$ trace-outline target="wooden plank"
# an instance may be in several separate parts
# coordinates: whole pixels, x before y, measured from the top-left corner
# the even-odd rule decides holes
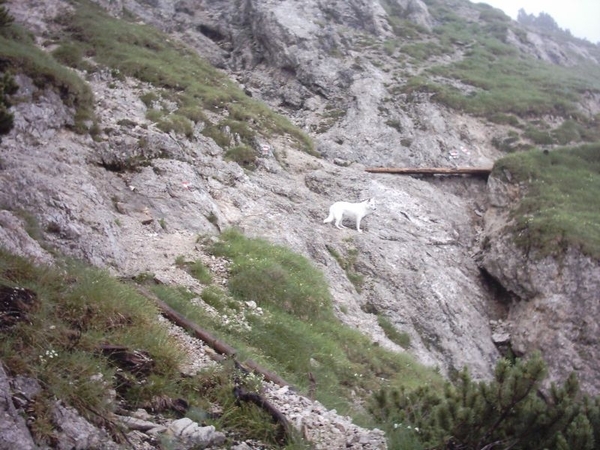
[[[188,319],[172,308],[148,290],[141,286],[137,286],[137,290],[148,299],[154,301],[163,315],[177,325],[183,328],[189,332],[195,337],[203,341],[217,352],[233,359],[240,365],[263,375],[265,379],[281,386],[292,386],[287,382],[276,374],[262,367],[254,361],[249,358],[242,362],[236,360],[237,350],[222,341],[219,340],[210,333]]]
[[[487,176],[491,173],[492,168],[461,167],[457,168],[397,168],[382,167],[378,168],[366,168],[365,171],[372,173],[386,173],[397,174],[420,175],[464,175]]]

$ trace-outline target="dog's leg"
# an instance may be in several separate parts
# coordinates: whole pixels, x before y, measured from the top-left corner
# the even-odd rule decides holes
[[[357,215],[356,222],[356,227],[358,232],[361,233],[362,233],[362,230],[360,228],[360,224],[362,217],[358,216]]]

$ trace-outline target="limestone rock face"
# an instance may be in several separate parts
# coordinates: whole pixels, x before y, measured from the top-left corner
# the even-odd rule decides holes
[[[0,439],[0,450],[11,450],[17,448],[25,450],[32,450],[37,448],[23,418],[19,414],[13,403],[9,381],[10,381],[1,363],[0,366],[0,435],[3,439]]]
[[[526,354],[539,349],[549,366],[549,381],[559,382],[575,371],[585,391],[593,395],[600,394],[600,381],[597,375],[600,368],[600,327],[597,320],[600,315],[600,261],[591,259],[572,247],[561,257],[541,257],[532,251],[528,253],[514,243],[514,237],[507,227],[509,223],[508,214],[519,200],[519,188],[513,184],[494,179],[488,183],[491,198],[495,200],[486,214],[486,247],[481,260],[482,266],[514,296],[508,307],[507,319],[511,332],[511,343],[513,350],[519,354]]]
[[[446,374],[467,365],[477,379],[489,377],[498,355],[488,321],[502,317],[492,291],[487,289],[473,256],[477,249],[481,210],[486,208],[485,182],[478,180],[423,179],[366,173],[367,166],[490,166],[500,154],[491,143],[498,126],[449,109],[433,101],[429,93],[403,93],[397,88],[422,70],[382,50],[383,43],[395,34],[383,3],[365,0],[244,0],[96,0],[113,16],[134,16],[191,46],[198,54],[228,74],[246,93],[280,112],[313,138],[321,159],[295,150],[284,137],[273,136],[268,143],[273,152],[259,157],[259,169],[250,173],[223,158],[224,150],[195,127],[192,138],[160,132],[146,116],[146,106],[139,98],[154,88],[136,80],[116,78],[109,70],[78,74],[92,87],[100,133],[95,140],[69,131],[74,112],[64,106],[55,92],[18,77],[20,102],[14,102],[15,129],[3,138],[0,150],[0,205],[10,213],[2,215],[2,236],[13,236],[16,250],[42,259],[43,252],[13,229],[20,210],[34,214],[44,241],[59,251],[128,277],[147,271],[166,282],[184,277],[173,264],[178,255],[195,259],[202,250],[197,244],[198,235],[214,235],[234,225],[250,236],[259,236],[289,247],[311,259],[324,272],[330,284],[339,319],[359,329],[381,345],[396,351],[407,351]],[[8,6],[18,22],[34,32],[41,47],[46,40],[42,35],[55,25],[54,18],[72,8],[67,0],[8,0]],[[337,229],[322,222],[331,203],[341,200],[355,202],[374,196],[379,208],[363,220],[365,233]],[[384,2],[407,20],[423,28],[434,26],[426,5],[419,0],[397,0]],[[353,285],[333,254],[356,255],[354,269],[365,278],[361,286]],[[410,339],[405,349],[389,340],[377,322],[381,314]],[[449,63],[463,55],[459,47],[455,54],[439,56],[436,62]],[[598,99],[590,98],[589,111],[596,111]]]

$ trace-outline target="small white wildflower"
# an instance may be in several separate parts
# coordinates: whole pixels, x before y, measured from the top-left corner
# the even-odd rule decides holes
[[[51,359],[57,357],[58,355],[58,354],[55,350],[51,349],[47,350],[46,349],[45,356]]]
[[[103,375],[102,373],[97,373],[99,374],[92,375],[90,378],[91,381],[97,382],[102,381],[104,376]]]

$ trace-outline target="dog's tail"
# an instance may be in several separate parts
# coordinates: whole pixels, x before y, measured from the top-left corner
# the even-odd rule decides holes
[[[324,219],[323,223],[329,223],[333,221],[334,219],[334,215],[331,211],[326,219]]]

